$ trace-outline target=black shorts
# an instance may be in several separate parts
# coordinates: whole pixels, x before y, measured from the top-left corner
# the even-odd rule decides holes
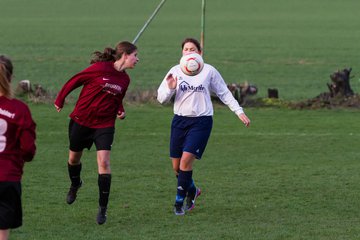
[[[69,128],[69,140],[70,144],[69,148],[71,151],[78,152],[82,151],[85,148],[90,149],[94,142],[97,150],[111,150],[112,143],[114,138],[115,129],[114,127],[104,128],[89,128],[81,125],[77,123],[70,119]]]
[[[22,224],[22,215],[21,192],[21,182],[0,182],[0,229],[4,230],[5,229],[10,229],[20,227]]]

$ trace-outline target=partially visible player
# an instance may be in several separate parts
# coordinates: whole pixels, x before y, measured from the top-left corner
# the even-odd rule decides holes
[[[125,41],[117,44],[115,48],[107,48],[102,52],[96,51],[89,67],[72,77],[61,89],[55,101],[55,107],[59,113],[63,107],[66,96],[75,89],[82,86],[82,89],[74,109],[70,115],[69,134],[69,138],[70,144],[69,148],[68,171],[71,182],[71,185],[66,200],[68,204],[72,204],[76,199],[78,190],[82,184],[80,175],[82,164],[80,162],[84,147],[90,149],[94,143],[97,151],[98,176],[99,198],[99,210],[97,216],[97,223],[101,224],[105,223],[111,183],[110,153],[115,131],[115,122],[116,118],[125,119],[125,111],[123,105],[123,99],[130,83],[130,78],[125,70],[134,68],[139,60],[137,54],[137,47],[129,42]]]
[[[35,130],[36,125],[32,118],[29,108],[26,104],[14,98],[12,93],[10,81],[11,82],[13,67],[11,60],[4,55],[0,55],[0,240],[7,240],[11,229],[22,226],[21,182],[23,171],[24,163],[32,160],[35,154],[36,148],[35,142],[36,136]]]
[[[212,123],[213,108],[210,95],[211,92],[215,93],[221,100],[225,104],[236,114],[246,127],[250,126],[250,121],[237,101],[232,95],[219,72],[212,66],[208,64],[204,64],[202,71],[195,76],[189,76],[183,73],[179,65],[172,67],[166,75],[158,89],[158,94],[157,98],[160,103],[167,103],[175,94],[174,107],[174,116],[171,127],[170,154],[174,171],[178,178],[178,183],[174,211],[176,215],[185,215],[185,210],[189,211],[194,208],[196,199],[201,193],[201,189],[196,187],[192,177],[193,173],[193,166],[195,159],[200,159],[206,147],[212,128]],[[201,55],[201,49],[200,44],[196,39],[190,38],[186,38],[181,45],[183,55],[195,52]],[[186,206],[182,206],[186,197]]]

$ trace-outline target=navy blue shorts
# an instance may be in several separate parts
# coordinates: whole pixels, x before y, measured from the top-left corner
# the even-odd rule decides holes
[[[11,229],[19,227],[22,225],[22,214],[21,191],[21,182],[0,182],[0,229]]]
[[[181,158],[183,152],[189,152],[195,155],[197,159],[200,159],[206,147],[212,129],[213,121],[212,116],[190,117],[186,117],[175,115],[172,121],[171,129],[170,144],[170,158]]]
[[[69,138],[70,144],[69,148],[71,151],[78,152],[82,151],[85,148],[90,149],[93,143],[95,144],[97,150],[111,150],[112,143],[114,138],[115,129],[114,127],[104,128],[89,128],[81,125],[75,122],[71,118],[69,125]]]

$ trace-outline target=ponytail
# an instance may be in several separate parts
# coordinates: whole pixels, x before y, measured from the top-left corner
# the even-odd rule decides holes
[[[129,54],[133,53],[137,48],[135,45],[129,42],[125,41],[118,43],[114,49],[110,47],[105,48],[103,52],[97,51],[93,52],[93,57],[90,62],[92,64],[97,62],[112,61],[114,62],[121,58],[124,53]]]
[[[89,62],[92,64],[96,62],[112,61],[116,61],[115,60],[116,51],[113,49],[109,47],[106,47],[103,52],[97,51],[96,50],[93,54],[93,57],[91,61]]]

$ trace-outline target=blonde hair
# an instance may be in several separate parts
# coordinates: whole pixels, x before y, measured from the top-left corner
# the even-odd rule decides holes
[[[11,86],[11,79],[13,71],[13,66],[11,60],[7,57],[3,55],[0,55],[0,93],[4,96],[10,98],[14,97],[13,96],[13,94]]]

